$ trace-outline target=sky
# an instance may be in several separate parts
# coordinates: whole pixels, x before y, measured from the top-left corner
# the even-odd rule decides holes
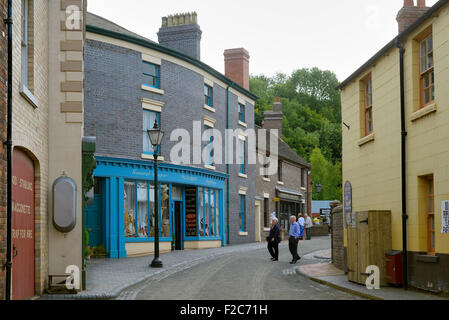
[[[396,16],[403,4],[403,0],[241,0],[165,0],[161,1],[139,0],[88,0],[88,10],[152,40],[157,42],[157,33],[161,25],[162,17],[171,14],[196,11],[198,15],[198,23],[202,29],[201,60],[224,74],[224,60],[223,53],[225,49],[243,47],[250,52],[250,74],[272,76],[278,73],[290,74],[296,69],[317,67],[321,69],[334,71],[340,81],[344,80],[398,34]],[[438,0],[427,0],[428,7],[434,5]]]

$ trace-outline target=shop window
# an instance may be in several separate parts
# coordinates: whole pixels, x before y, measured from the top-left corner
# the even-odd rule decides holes
[[[434,183],[433,176],[429,176],[426,180],[427,184],[426,193],[426,202],[427,224],[427,240],[428,254],[435,255],[435,219],[434,196]]]
[[[125,221],[125,236],[129,238],[135,238],[137,234],[136,231],[136,190],[135,192],[136,185],[134,181],[125,181],[124,188],[124,199]]]
[[[160,189],[161,199],[160,221],[161,229],[161,237],[164,238],[169,238],[170,236],[170,205],[169,186],[165,184],[162,184]]]
[[[246,196],[244,195],[240,195],[240,232],[246,232]]]
[[[198,214],[200,218],[199,223],[199,237],[216,237],[220,235],[219,227],[220,215],[219,208],[217,208],[218,198],[218,191],[216,190],[204,188],[199,188],[198,193],[198,209],[199,207]]]
[[[421,41],[420,46],[420,85],[421,107],[424,107],[434,102],[435,97],[434,78],[434,67],[433,44],[433,36],[431,35]]]
[[[204,86],[204,91],[205,101],[205,105],[210,106],[208,107],[213,107],[213,88],[211,86],[205,85]]]
[[[148,221],[148,184],[145,182],[138,182],[137,187],[137,236],[140,238],[149,238]]]
[[[266,198],[264,200],[264,228],[268,228],[270,227],[270,223],[269,219],[270,215],[269,210],[269,200],[270,199]]]
[[[154,155],[154,148],[151,143],[148,134],[148,130],[150,130],[154,128],[156,122],[159,126],[160,124],[160,113],[158,112],[147,110],[143,110],[143,153],[146,154],[150,155]]]
[[[143,62],[143,85],[155,88],[160,89],[160,67],[161,66],[144,61]]]

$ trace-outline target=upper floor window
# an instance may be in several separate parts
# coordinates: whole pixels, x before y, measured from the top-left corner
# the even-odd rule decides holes
[[[21,21],[22,25],[21,44],[21,84],[33,93],[33,73],[34,69],[33,40],[34,39],[33,32],[34,28],[33,7],[33,3],[28,0],[22,0],[22,14]]]
[[[214,155],[213,146],[214,137],[213,136],[213,128],[208,127],[210,126],[205,126],[204,129],[207,136],[207,141],[205,141],[205,148],[207,148],[207,157],[205,161],[205,164],[211,166],[213,166],[214,165],[213,160]]]
[[[143,77],[144,75],[143,83],[144,85],[159,89],[160,89],[160,67],[161,66],[144,61],[143,62]]]
[[[372,87],[372,80],[371,76],[365,80],[365,85],[364,83],[365,91],[364,97],[365,127],[365,136],[369,135],[374,132],[373,131],[373,119],[372,115],[373,103],[372,92],[373,94]]]
[[[239,139],[238,138],[239,144],[239,149],[240,147],[239,154],[239,160],[240,168],[239,173],[242,174],[246,174],[246,167],[245,163],[246,153],[246,141]]]
[[[213,88],[211,86],[205,85],[204,86],[204,91],[205,101],[205,105],[210,106],[208,107],[213,107]]]
[[[246,196],[244,195],[240,195],[240,217],[241,221],[240,226],[240,232],[246,232]]]
[[[246,121],[245,112],[245,105],[240,103],[239,103],[239,121],[243,123],[247,122]]]
[[[157,123],[160,127],[160,113],[155,111],[145,110],[143,112],[143,153],[149,155],[154,155],[154,148],[151,143],[148,134],[148,130],[150,130],[154,128],[155,123]]]
[[[282,170],[282,164],[283,164],[281,160],[278,160],[278,181],[280,182],[284,181],[281,179],[283,179]]]
[[[434,84],[434,69],[433,46],[433,36],[431,35],[425,39],[421,41],[420,46],[420,73],[421,103],[421,107],[426,106],[434,102],[435,95]]]

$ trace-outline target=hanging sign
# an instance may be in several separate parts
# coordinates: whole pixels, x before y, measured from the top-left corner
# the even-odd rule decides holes
[[[347,227],[352,224],[352,186],[350,182],[346,181],[344,189],[344,208],[345,226]]]
[[[441,233],[444,234],[449,234],[449,201],[443,201],[442,204],[442,229]]]

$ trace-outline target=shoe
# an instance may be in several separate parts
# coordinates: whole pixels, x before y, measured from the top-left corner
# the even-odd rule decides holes
[[[271,258],[271,261],[275,261],[275,258]]]

